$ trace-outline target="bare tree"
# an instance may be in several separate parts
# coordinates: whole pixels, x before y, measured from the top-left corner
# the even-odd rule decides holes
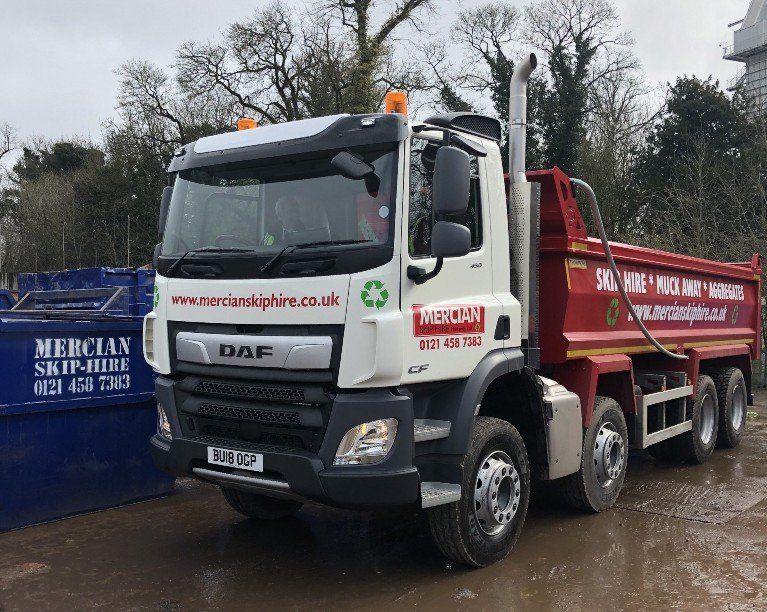
[[[585,74],[594,59],[601,50],[609,47],[630,45],[632,41],[628,34],[619,30],[620,22],[617,12],[611,0],[540,0],[535,4],[530,6],[525,10],[528,30],[528,39],[550,57],[555,56],[558,52],[570,55],[575,62],[574,67]]]
[[[387,73],[391,74],[390,43],[395,32],[402,24],[408,24],[418,31],[422,30],[422,22],[418,17],[431,8],[432,0],[397,0],[391,8],[381,24],[375,25],[372,18],[375,0],[321,0],[318,5],[319,9],[329,16],[338,16],[343,27],[350,33],[354,43],[354,54],[351,69],[351,77],[346,100],[346,110],[351,113],[365,113],[375,111],[381,99],[380,89],[389,87],[394,83],[399,84],[404,81],[403,74],[394,79],[386,79]],[[385,66],[390,70],[382,70]]]
[[[504,0],[496,0],[460,13],[454,27],[458,44],[468,53],[462,68],[465,77],[457,83],[486,98],[491,102],[489,113],[499,117],[504,130],[504,141],[502,147],[502,158],[508,160],[508,145],[506,133],[511,78],[514,70],[514,55],[520,52],[518,43],[524,13]],[[537,128],[535,121],[539,107],[540,82],[535,77],[529,89],[529,114],[532,119],[528,134],[528,158],[535,162],[539,156],[537,142]]]
[[[495,99],[503,95],[501,90],[505,90],[506,103],[497,103],[495,110],[505,112],[508,107],[508,85],[513,67],[512,55],[514,42],[518,40],[522,14],[519,9],[503,1],[497,1],[459,13],[454,29],[457,43],[470,51],[470,56],[464,64],[467,85],[480,93],[488,94]]]
[[[323,15],[316,19],[311,27],[303,31],[303,59],[307,67],[304,80],[305,86],[300,95],[307,115],[313,117],[340,113],[345,110],[345,102],[352,84],[352,67],[354,52],[353,41],[343,34],[332,20]]]
[[[245,21],[231,24],[221,42],[210,43],[186,42],[178,51],[177,71],[180,87],[193,99],[218,91],[224,92],[234,100],[241,113],[255,116],[270,123],[302,118],[305,114],[301,101],[308,72],[312,68],[311,55],[306,55],[304,35],[296,26],[289,7],[281,2],[274,2]]]
[[[589,89],[589,112],[585,121],[585,138],[581,145],[581,153],[578,162],[578,173],[591,183],[599,195],[601,212],[609,235],[614,239],[629,240],[636,238],[640,204],[631,192],[636,163],[651,128],[660,113],[660,107],[653,107],[650,101],[650,91],[644,83],[638,70],[628,70],[608,72]]]
[[[418,28],[417,14],[427,8],[432,0],[404,0],[396,4],[378,26],[373,25],[374,0],[328,0],[319,2],[303,15],[297,16],[294,8],[281,0],[275,0],[248,19],[230,25],[221,41],[202,43],[191,41],[179,48],[176,66],[178,84],[183,95],[191,101],[198,101],[200,97],[217,94],[229,99],[238,113],[250,115],[269,124],[335,112],[370,112],[378,109],[385,91],[406,84],[415,89],[423,88],[420,72],[407,58],[399,57],[395,60],[390,43],[394,32],[401,24],[408,23]]]
[[[18,145],[15,129],[8,123],[4,122],[0,124],[0,161],[5,156],[16,148]]]
[[[125,122],[138,134],[155,146],[175,146],[183,143],[187,140],[187,136],[184,123],[181,118],[180,102],[174,90],[173,83],[164,70],[144,60],[134,60],[125,64],[118,69],[119,83],[118,106]]]
[[[546,55],[550,85],[543,99],[543,112],[546,118],[543,134],[545,145],[545,160],[548,165],[557,164],[571,172],[577,167],[580,148],[585,136],[585,122],[589,112],[590,92],[603,78],[637,68],[637,62],[628,48],[633,43],[629,35],[621,31],[619,18],[611,0],[540,0],[526,9],[527,39]]]

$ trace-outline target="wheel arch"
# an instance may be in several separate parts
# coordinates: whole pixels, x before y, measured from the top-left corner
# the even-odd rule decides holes
[[[533,371],[527,367],[522,370],[511,372],[495,378],[487,388],[481,400],[477,415],[502,419],[514,426],[520,434],[526,447],[531,468],[535,477],[547,478],[549,461],[546,434],[546,419],[544,403],[540,386]]]
[[[714,371],[731,367],[738,368],[742,373],[745,380],[749,403],[751,403],[753,394],[752,379],[752,366],[749,353],[741,353],[701,359],[699,370],[699,374],[704,374],[711,375]]]
[[[495,381],[512,374],[519,374],[524,368],[524,356],[519,349],[498,349],[487,354],[480,362],[468,378],[455,382],[429,397],[427,412],[427,418],[447,420],[451,422],[451,432],[449,437],[434,444],[434,453],[463,456],[468,450],[475,419],[487,390],[493,385]]]
[[[596,396],[602,396],[612,398],[620,405],[626,417],[636,414],[636,405],[634,394],[633,362],[625,353],[605,356],[594,356],[566,362],[555,367],[551,377],[581,398],[582,425],[585,429],[591,424]]]

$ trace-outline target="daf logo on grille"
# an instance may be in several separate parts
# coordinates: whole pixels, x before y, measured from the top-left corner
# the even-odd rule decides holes
[[[178,360],[205,365],[219,365],[258,368],[281,368],[291,370],[319,370],[329,368],[334,341],[328,336],[292,336],[220,334],[180,331],[176,337],[176,355]]]
[[[253,347],[249,345],[244,345],[224,344],[220,344],[219,355],[223,357],[251,359],[260,359],[273,355],[273,347],[258,345]]]

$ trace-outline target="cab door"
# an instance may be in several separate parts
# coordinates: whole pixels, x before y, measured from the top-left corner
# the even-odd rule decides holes
[[[489,196],[487,188],[485,159],[471,156],[471,185],[468,210],[465,215],[448,219],[467,226],[471,232],[471,251],[463,257],[445,259],[440,274],[420,285],[408,278],[408,266],[416,266],[431,272],[437,263],[430,253],[431,231],[435,222],[432,197],[432,183],[436,153],[443,140],[436,136],[426,137],[419,135],[411,139],[408,154],[410,164],[407,176],[405,207],[403,219],[401,307],[405,326],[403,347],[404,351],[403,383],[415,383],[468,377],[485,354],[503,346],[503,334],[496,340],[496,328],[503,311],[502,304],[493,294],[493,275]]]

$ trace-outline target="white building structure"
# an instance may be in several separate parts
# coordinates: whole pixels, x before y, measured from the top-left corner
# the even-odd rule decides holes
[[[730,24],[731,27],[740,26],[734,33],[733,45],[725,48],[724,55],[725,59],[746,64],[742,71],[731,85],[733,89],[738,86],[743,86],[746,92],[754,102],[754,110],[758,113],[767,113],[767,0],[753,0],[744,19]]]

